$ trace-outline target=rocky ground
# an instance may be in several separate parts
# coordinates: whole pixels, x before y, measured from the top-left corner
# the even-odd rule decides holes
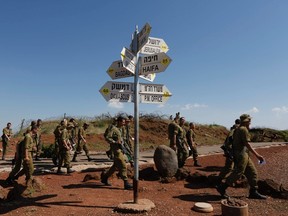
[[[7,215],[55,215],[59,216],[64,215],[108,215],[131,215],[127,213],[119,213],[114,211],[115,207],[119,204],[133,199],[133,191],[123,190],[123,182],[115,175],[111,180],[113,186],[109,187],[101,185],[99,178],[102,170],[93,169],[93,170],[86,169],[80,172],[76,172],[70,175],[42,174],[36,176],[40,183],[44,184],[44,188],[34,191],[30,191],[33,195],[19,196],[14,196],[11,201],[2,201],[0,204],[0,214]],[[140,213],[137,215],[153,215],[157,216],[182,215],[204,215],[191,209],[195,202],[208,202],[213,206],[214,211],[205,215],[221,215],[221,199],[216,190],[209,184],[205,181],[199,183],[182,180],[173,180],[168,183],[161,183],[155,173],[151,173],[146,176],[140,175],[141,179],[139,182],[139,199],[149,199],[157,206],[148,213]],[[280,146],[278,147],[262,148],[257,150],[266,158],[266,165],[259,165],[255,161],[259,174],[259,179],[271,179],[287,188],[288,184],[288,146]],[[228,194],[232,196],[240,199],[248,203],[249,211],[249,215],[287,215],[288,209],[288,200],[278,198],[270,197],[266,200],[253,200],[246,198],[248,189],[244,188],[228,188]],[[192,174],[197,173],[206,176],[213,174],[217,174],[224,164],[224,157],[220,154],[214,155],[204,156],[199,159],[202,167],[194,167],[191,159],[188,159],[185,168]],[[12,191],[14,187],[9,187],[5,186],[4,181],[8,174],[7,172],[0,172],[0,184],[3,191]],[[20,191],[24,191],[24,178],[18,179],[18,185],[13,186]],[[87,181],[83,181],[88,173],[94,178]],[[147,165],[141,168],[146,171]]]

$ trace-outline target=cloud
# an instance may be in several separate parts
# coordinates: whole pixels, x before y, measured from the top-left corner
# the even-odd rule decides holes
[[[272,108],[272,112],[278,113],[278,114],[282,113],[286,114],[284,113],[288,113],[288,107],[284,106],[280,107],[276,107]]]
[[[108,105],[108,107],[112,108],[121,109],[124,107],[124,104],[120,102],[109,102]]]
[[[182,107],[181,106],[181,110],[190,110],[198,108],[207,108],[208,106],[203,104],[199,104],[195,103],[196,104],[187,104]]]
[[[253,107],[253,108],[245,112],[246,113],[258,113],[259,111],[259,109],[255,107]]]

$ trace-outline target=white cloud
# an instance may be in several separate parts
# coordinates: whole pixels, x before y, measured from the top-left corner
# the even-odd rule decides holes
[[[259,111],[259,109],[255,107],[253,107],[253,108],[247,111],[246,113],[258,113]]]
[[[109,102],[108,105],[108,107],[112,108],[121,109],[124,107],[124,104],[120,102]]]
[[[181,106],[181,110],[191,110],[197,108],[207,108],[208,106],[203,104],[199,104],[195,103],[197,104],[187,104],[182,107]]]
[[[279,113],[279,114],[282,113],[288,113],[288,107],[284,106],[280,107],[276,107],[272,108],[272,112]]]

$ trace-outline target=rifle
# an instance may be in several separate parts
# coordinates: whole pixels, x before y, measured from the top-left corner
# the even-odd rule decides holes
[[[121,149],[123,153],[127,156],[128,160],[132,167],[134,167],[134,162],[132,154],[132,152],[129,148],[128,146],[128,149],[124,141],[122,139],[120,146]]]

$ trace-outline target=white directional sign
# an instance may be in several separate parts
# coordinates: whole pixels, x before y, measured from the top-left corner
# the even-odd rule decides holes
[[[115,102],[133,102],[134,98],[134,85],[133,83],[123,82],[118,82],[108,81],[103,85],[99,91],[106,100],[106,101]]]
[[[137,35],[137,40],[138,44],[137,49],[138,47],[138,52],[148,41],[149,36],[151,29],[151,25],[150,27],[149,23],[146,23],[145,25]]]
[[[140,95],[140,102],[143,103],[149,103],[160,104],[164,103],[168,100],[170,96],[172,96],[171,92],[169,91],[167,87],[161,84],[144,84],[142,83],[141,82],[139,91]]]
[[[113,102],[133,102],[134,100],[134,83],[124,82],[118,82],[108,81],[103,85],[99,91],[106,100],[106,101]],[[139,84],[140,88],[139,90],[140,96],[140,102],[143,103],[156,103],[154,104],[164,103],[168,100],[170,96],[172,96],[171,92],[169,91],[167,87],[162,84],[153,84],[141,83]]]
[[[123,48],[121,52],[121,58],[123,63],[123,67],[124,67],[128,70],[133,73],[135,73],[136,67],[136,57],[129,49],[125,48]]]
[[[128,70],[124,67],[123,68],[123,64],[122,60],[117,60],[119,61],[114,61],[106,71],[110,77],[114,80],[114,79],[118,79],[123,78],[130,77],[134,76],[134,74]],[[141,75],[139,77],[148,81],[153,82],[156,76],[156,75],[154,72],[153,74]]]
[[[118,79],[122,78],[131,77],[135,75],[124,67],[123,66],[122,60],[117,60],[119,61],[114,61],[110,66],[107,71],[108,75],[114,80],[114,79]]]
[[[149,37],[148,40],[148,42],[144,45],[140,51],[141,54],[153,54],[163,52],[165,53],[168,52],[169,49],[168,46],[163,39],[159,38]]]
[[[141,66],[139,72],[140,75],[144,75],[153,73],[157,73],[165,71],[165,70],[168,66],[172,60],[169,56],[164,53],[156,53],[158,54],[154,54],[141,57]]]

